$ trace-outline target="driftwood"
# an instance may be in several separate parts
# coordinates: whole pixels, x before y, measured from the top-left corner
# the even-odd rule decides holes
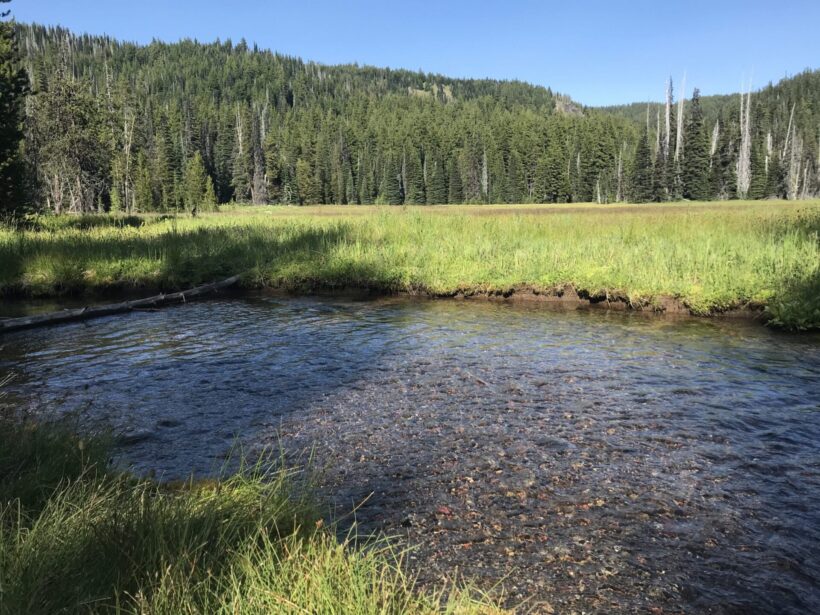
[[[0,319],[0,334],[8,332],[74,321],[84,320],[133,311],[150,309],[174,303],[184,303],[189,300],[233,286],[239,281],[240,276],[234,276],[227,279],[193,288],[188,290],[166,294],[162,294],[147,298],[106,305],[69,309],[56,312],[17,318]]]

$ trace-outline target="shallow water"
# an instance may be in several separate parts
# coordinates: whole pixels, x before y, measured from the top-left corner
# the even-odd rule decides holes
[[[29,409],[76,413],[84,429],[106,424],[121,432],[120,461],[143,473],[153,471],[168,478],[216,471],[237,439],[247,446],[280,445],[294,461],[313,446],[321,491],[340,516],[355,509],[360,531],[385,531],[416,547],[408,561],[425,584],[457,571],[487,588],[502,581],[512,604],[530,596],[529,607],[560,612],[820,613],[820,337],[777,334],[757,325],[588,311],[558,312],[539,307],[478,302],[257,297],[199,303],[0,337],[0,374],[15,372],[5,403]]]

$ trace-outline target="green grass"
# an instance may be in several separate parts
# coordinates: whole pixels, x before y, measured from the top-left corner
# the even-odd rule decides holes
[[[478,594],[451,586],[442,591],[422,593],[402,571],[400,557],[384,539],[361,547],[339,539],[321,524],[309,497],[295,489],[292,475],[267,459],[222,480],[170,485],[113,473],[105,467],[109,451],[106,438],[77,438],[64,426],[0,418],[0,615],[73,613],[194,614],[299,614],[502,613]]]
[[[791,328],[820,327],[820,201],[795,203],[777,202],[683,203],[637,206],[615,205],[383,207],[279,207],[239,208],[195,219],[142,218],[142,224],[111,217],[42,219],[27,230],[0,230],[0,292],[40,297],[79,292],[137,288],[177,289],[247,271],[245,286],[272,286],[296,289],[320,287],[363,287],[387,291],[409,291],[448,295],[462,291],[501,292],[524,285],[545,292],[568,284],[593,296],[617,295],[636,305],[653,306],[662,297],[678,298],[695,314],[708,314],[752,303],[766,308],[772,323]]]

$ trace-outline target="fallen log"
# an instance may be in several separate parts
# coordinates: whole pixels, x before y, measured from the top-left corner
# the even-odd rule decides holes
[[[199,286],[188,290],[165,294],[161,294],[147,298],[106,305],[86,307],[24,317],[0,319],[0,334],[19,330],[75,321],[84,320],[138,310],[155,308],[176,303],[184,303],[188,301],[235,285],[241,277],[237,275],[224,280]]]

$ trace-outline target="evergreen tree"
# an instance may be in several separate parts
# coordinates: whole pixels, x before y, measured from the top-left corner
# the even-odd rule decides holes
[[[648,132],[645,128],[638,142],[629,183],[630,189],[630,197],[633,202],[642,203],[653,201],[656,197],[653,186],[654,169],[652,163]]]
[[[751,170],[751,180],[749,190],[747,197],[750,199],[763,199],[767,197],[768,181],[760,142],[756,140],[752,142],[750,162]]]
[[[425,204],[424,183],[422,167],[417,150],[414,146],[410,146],[405,149],[403,161],[404,170],[403,175],[403,192],[405,196],[404,202],[408,204]]]
[[[314,171],[308,161],[300,158],[296,164],[295,178],[297,198],[300,205],[313,204],[320,202],[320,187]]]
[[[707,200],[709,196],[709,143],[705,128],[703,114],[701,107],[699,90],[695,88],[689,109],[689,113],[684,130],[684,149],[681,178],[684,198],[694,200]]]
[[[144,152],[139,152],[137,159],[135,176],[134,197],[135,213],[152,211],[156,209],[156,204],[154,200],[153,184],[149,167]]]
[[[769,160],[769,168],[767,178],[766,195],[778,198],[785,198],[786,191],[785,186],[785,174],[779,157],[775,152]]]
[[[721,120],[719,124],[721,128],[716,150],[711,159],[711,167],[709,177],[709,184],[710,198],[723,200],[735,198],[737,182],[736,177],[736,151],[735,144],[732,138],[732,132],[729,128],[728,122]]]
[[[205,209],[203,205],[206,193],[208,177],[200,153],[196,152],[190,159],[186,165],[183,183],[184,188],[183,197],[184,204],[186,211],[194,214],[199,210]]]
[[[49,81],[48,89],[40,92],[32,99],[32,128],[28,145],[37,162],[36,167],[42,185],[46,186],[45,199],[50,209],[56,212],[86,213],[99,210],[104,196],[108,196],[110,173],[108,148],[103,136],[103,113],[96,98],[92,96],[86,84],[67,74],[66,58],[62,58],[60,69]]]
[[[447,202],[453,204],[462,203],[464,199],[462,179],[461,178],[461,173],[456,160],[453,160],[450,167],[448,175],[448,193]]]
[[[379,194],[379,201],[385,204],[394,205],[403,204],[403,197],[401,183],[401,173],[394,157],[389,156],[385,164]]]
[[[159,208],[165,211],[175,211],[179,208],[177,182],[177,166],[173,150],[172,137],[167,123],[163,123],[156,141],[152,178],[154,183],[155,193],[155,200],[159,203]]]
[[[427,169],[426,202],[429,204],[444,204],[448,202],[447,183],[445,174],[444,163],[439,155],[436,154],[427,158]]]
[[[0,22],[0,215],[20,210],[23,204],[24,165],[21,150],[21,142],[23,138],[22,117],[24,98],[28,91],[28,76],[22,67],[17,47],[13,22]]]
[[[538,159],[536,169],[536,201],[552,203],[569,201],[571,189],[568,168],[565,162],[566,156],[561,145],[554,135],[548,143],[545,153]]]
[[[218,203],[212,178],[208,175],[206,179],[205,191],[202,203],[202,209],[205,211],[215,211],[218,207]]]

